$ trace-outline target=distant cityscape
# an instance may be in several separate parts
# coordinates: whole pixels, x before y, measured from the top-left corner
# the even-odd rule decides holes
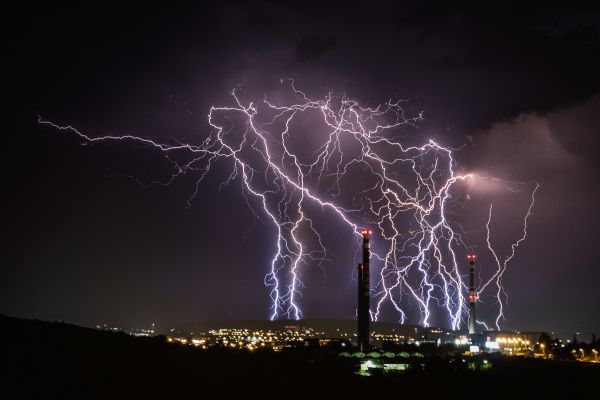
[[[511,356],[553,359],[570,359],[589,362],[600,362],[599,352],[600,344],[593,333],[590,342],[578,339],[579,334],[575,334],[572,339],[565,340],[551,337],[551,333],[536,331],[491,331],[481,332],[475,337],[464,332],[456,332],[438,328],[426,328],[410,325],[398,325],[382,323],[374,326],[370,334],[370,340],[373,350],[382,352],[410,347],[414,350],[436,347],[449,348],[467,355],[494,353]],[[332,329],[318,328],[296,323],[277,323],[272,327],[225,327],[210,329],[202,331],[184,331],[173,328],[165,335],[166,341],[174,345],[190,346],[205,350],[211,348],[228,348],[252,351],[261,350],[281,351],[287,348],[316,347],[329,347],[352,355],[356,354],[357,332],[348,325],[355,321],[340,321],[340,327]],[[158,336],[153,323],[150,328],[132,329],[123,329],[104,323],[96,325],[97,329],[124,333],[134,336]]]

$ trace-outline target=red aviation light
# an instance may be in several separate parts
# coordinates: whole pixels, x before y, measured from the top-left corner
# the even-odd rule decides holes
[[[476,257],[475,253],[469,253],[467,256],[467,257],[470,261],[474,261],[476,258]]]
[[[363,236],[370,236],[372,233],[373,232],[369,229],[363,228],[361,233],[362,233]]]

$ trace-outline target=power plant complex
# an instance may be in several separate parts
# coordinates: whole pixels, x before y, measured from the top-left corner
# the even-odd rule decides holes
[[[373,232],[369,229],[363,227],[362,232],[362,262],[358,264],[358,291],[357,330],[358,348],[360,352],[367,352],[370,348],[370,288],[369,275],[370,253],[370,238]],[[467,255],[469,263],[469,283],[468,300],[469,304],[468,325],[468,333],[472,343],[479,342],[477,331],[476,312],[476,307],[477,295],[475,285],[475,272],[476,254],[472,252]]]

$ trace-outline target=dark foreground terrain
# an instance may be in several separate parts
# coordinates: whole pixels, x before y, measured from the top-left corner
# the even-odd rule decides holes
[[[74,326],[69,324],[24,320],[0,316],[0,398],[114,398],[147,398],[194,399],[213,398],[276,399],[299,398],[313,399],[382,398],[389,395],[400,398],[552,398],[562,397],[579,398],[598,398],[600,383],[600,365],[569,362],[496,357],[489,371],[470,371],[442,358],[426,358],[420,361],[426,366],[395,374],[365,377],[354,374],[358,364],[356,360],[341,358],[330,350],[301,348],[275,353],[270,351],[254,352],[220,349],[200,350],[192,347],[166,343],[164,337],[144,338]]]

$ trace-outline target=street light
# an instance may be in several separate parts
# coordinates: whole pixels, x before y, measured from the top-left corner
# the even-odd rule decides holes
[[[545,344],[543,343],[540,344],[540,348],[541,348],[544,355],[544,358],[546,358]]]

